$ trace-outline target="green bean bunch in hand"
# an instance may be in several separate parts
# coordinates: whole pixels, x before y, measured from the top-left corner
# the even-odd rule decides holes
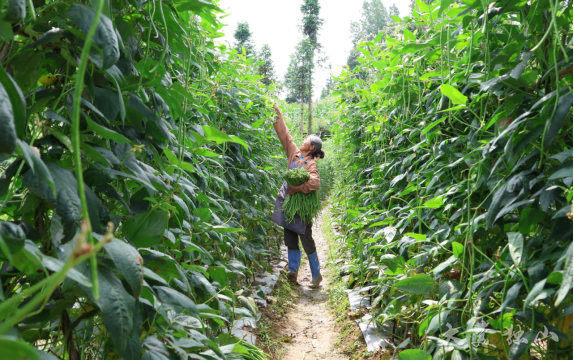
[[[318,196],[317,191],[313,191],[307,194],[300,192],[287,196],[283,205],[283,210],[285,217],[288,222],[293,222],[294,220],[295,214],[299,214],[302,221],[309,224],[315,218],[316,218],[320,210],[320,202]],[[286,181],[288,185],[299,186],[309,180],[310,176],[309,172],[302,168],[290,170],[283,172],[282,176]]]

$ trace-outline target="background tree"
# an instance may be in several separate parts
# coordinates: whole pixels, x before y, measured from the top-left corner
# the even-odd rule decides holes
[[[272,57],[271,47],[267,44],[264,44],[261,49],[258,55],[258,61],[264,63],[257,67],[257,74],[264,77],[259,81],[267,87],[273,83],[277,81],[276,74]]]
[[[320,99],[323,99],[329,96],[330,96],[332,90],[333,90],[335,83],[334,79],[330,76],[327,80],[327,81],[324,88],[323,88]]]
[[[255,53],[255,47],[253,43],[252,36],[252,32],[250,31],[248,22],[239,22],[234,34],[234,37],[236,40],[234,47],[239,53],[242,53],[242,47],[246,49],[246,54],[249,55]]]
[[[393,3],[389,9],[389,15],[400,16],[400,11],[398,7],[397,7],[395,3]]]
[[[351,22],[351,30],[353,46],[355,46],[362,40],[369,41],[376,37],[385,27],[389,21],[389,14],[386,8],[383,4],[381,0],[364,0],[362,8],[361,19],[356,22]]]
[[[309,94],[308,99],[308,134],[310,134],[312,130],[312,84],[313,72],[315,65],[315,57],[316,53],[320,52],[321,45],[318,42],[318,33],[323,24],[324,20],[319,17],[321,7],[318,0],[305,0],[300,10],[303,16],[302,20],[301,29],[306,38],[308,45],[308,55],[303,58],[306,62],[305,67],[309,72],[307,76],[308,84],[308,90]]]
[[[363,3],[361,17],[360,21],[352,21],[350,27],[353,48],[352,48],[346,63],[352,71],[359,63],[356,59],[362,54],[356,49],[356,45],[362,41],[362,40],[369,41],[373,39],[386,27],[389,22],[389,14],[386,9],[381,0],[365,0]],[[393,4],[397,11],[399,9]]]
[[[313,52],[314,47],[310,43],[309,39],[302,39],[297,45],[294,52],[291,56],[290,63],[285,78],[285,87],[287,91],[286,101],[293,103],[296,102],[300,102],[301,106],[301,121],[300,126],[301,134],[303,134],[304,109],[303,106],[306,101],[311,101],[310,98],[309,84],[312,84],[312,71],[314,67]]]

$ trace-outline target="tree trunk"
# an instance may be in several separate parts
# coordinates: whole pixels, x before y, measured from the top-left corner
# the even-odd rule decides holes
[[[311,79],[310,77],[309,84],[309,93],[308,112],[308,130],[307,134],[309,135],[312,134],[312,84]]]
[[[301,89],[301,112],[300,131],[302,137],[304,133],[304,86],[302,86]],[[301,84],[303,85],[303,78]]]

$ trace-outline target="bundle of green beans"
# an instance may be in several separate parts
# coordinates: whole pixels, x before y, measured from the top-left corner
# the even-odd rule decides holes
[[[308,194],[300,192],[287,196],[283,205],[283,209],[287,222],[293,222],[295,214],[298,214],[303,222],[307,223],[311,223],[313,219],[317,216],[320,210],[320,204],[317,192],[313,191]],[[299,168],[285,171],[282,175],[288,185],[299,186],[309,180],[310,174],[303,168]]]

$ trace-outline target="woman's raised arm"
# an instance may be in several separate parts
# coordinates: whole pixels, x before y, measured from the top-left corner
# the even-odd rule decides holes
[[[293,141],[293,139],[283,119],[281,112],[277,103],[275,103],[273,107],[277,115],[277,119],[273,126],[284,149],[289,161],[295,153],[296,153],[298,149],[297,145]]]

